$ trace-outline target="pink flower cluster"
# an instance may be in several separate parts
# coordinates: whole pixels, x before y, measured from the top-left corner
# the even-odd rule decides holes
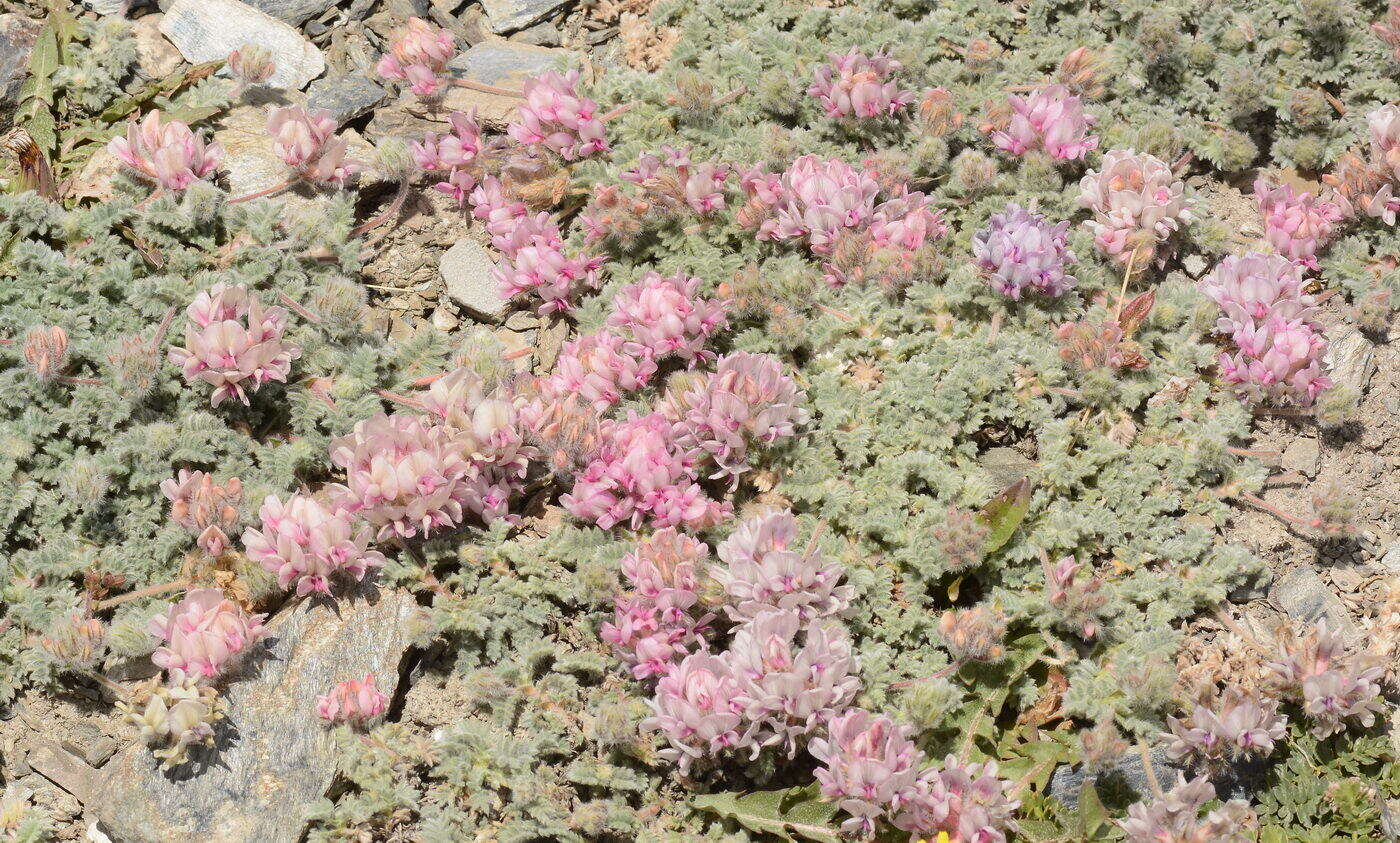
[[[1139,267],[1151,258],[1161,259],[1163,247],[1174,231],[1193,219],[1191,204],[1184,195],[1184,184],[1176,178],[1168,165],[1150,154],[1136,152],[1130,149],[1114,149],[1105,154],[1099,170],[1088,172],[1080,182],[1080,205],[1093,210],[1094,218],[1087,223],[1095,238],[1095,245],[1101,253],[1124,264],[1136,252]]]
[[[1068,88],[1060,84],[1039,86],[1028,98],[1013,93],[1007,97],[1011,113],[1009,124],[992,132],[991,140],[999,148],[1013,155],[1019,156],[1040,148],[1055,159],[1076,160],[1098,146],[1099,139],[1087,133],[1096,120],[1084,112],[1081,98],[1071,94]]]
[[[1337,204],[1306,192],[1297,193],[1288,184],[1271,188],[1263,178],[1255,181],[1255,197],[1264,220],[1266,237],[1278,252],[1304,267],[1314,270],[1320,269],[1317,259],[1318,249],[1328,243],[1333,235],[1335,225],[1343,218],[1342,210]]]
[[[1103,580],[1096,575],[1083,579],[1076,579],[1076,574],[1084,567],[1084,563],[1076,561],[1073,556],[1066,556],[1052,564],[1046,561],[1044,568],[1047,590],[1047,602],[1058,624],[1087,639],[1094,639],[1101,629],[1101,617],[1108,597],[1101,592]]]
[[[838,118],[852,117],[873,118],[893,116],[915,100],[915,91],[901,89],[891,77],[902,68],[902,64],[881,53],[870,57],[853,47],[847,54],[829,53],[830,63],[815,68],[808,94],[818,99],[829,117]]]
[[[508,134],[521,144],[547,147],[568,161],[611,150],[604,137],[603,121],[597,114],[597,103],[577,93],[576,84],[580,76],[576,69],[564,75],[551,70],[527,80],[524,86],[524,102],[520,105],[518,119],[507,127]]]
[[[446,171],[447,179],[436,184],[435,189],[455,198],[459,206],[465,206],[469,193],[477,183],[476,166],[479,157],[485,147],[475,109],[465,113],[453,111],[447,118],[452,132],[442,135],[427,133],[422,141],[411,143],[410,148],[416,164],[423,169],[431,172]]]
[[[718,546],[717,553],[726,566],[713,568],[712,575],[724,590],[728,603],[726,610],[733,621],[751,620],[764,610],[773,609],[793,613],[804,622],[843,615],[849,606],[853,590],[850,585],[838,585],[845,572],[840,563],[826,563],[814,547],[803,550],[789,548],[796,536],[797,522],[789,511],[776,511],[743,521],[732,535]]]
[[[277,576],[279,586],[285,590],[294,584],[298,595],[316,592],[330,594],[330,577],[341,573],[356,581],[362,580],[369,568],[384,565],[383,554],[369,548],[371,529],[368,524],[357,523],[355,516],[345,510],[332,508],[307,494],[294,494],[285,504],[275,495],[267,495],[260,511],[261,530],[252,528],[245,531],[243,541],[248,558]]]
[[[318,715],[332,724],[347,723],[362,725],[384,712],[389,700],[376,686],[374,676],[368,672],[363,680],[349,680],[339,683],[328,692],[318,697],[316,706]]]
[[[845,284],[854,277],[845,264],[867,265],[880,255],[908,258],[948,232],[940,211],[932,207],[928,197],[899,184],[893,197],[877,205],[880,183],[870,170],[855,168],[838,160],[808,155],[797,159],[782,175],[768,173],[761,163],[741,174],[740,185],[749,199],[737,218],[741,224],[758,229],[758,240],[803,240],[815,255],[834,258],[823,265],[827,280],[834,285]],[[850,256],[841,253],[852,248],[860,254]]]
[[[1188,782],[1183,773],[1178,773],[1176,784],[1155,800],[1135,803],[1127,808],[1128,818],[1117,822],[1125,832],[1128,843],[1158,843],[1162,841],[1181,841],[1185,843],[1249,843],[1256,840],[1257,817],[1246,801],[1238,799],[1228,801],[1202,818],[1198,816],[1201,808],[1216,797],[1216,790],[1206,775],[1200,775]]]
[[[541,385],[541,392],[552,399],[572,394],[589,402],[600,412],[608,410],[626,394],[646,386],[658,369],[651,348],[605,331],[583,335],[565,344],[561,351],[554,371]]]
[[[430,98],[439,94],[447,82],[441,77],[456,52],[455,36],[445,30],[437,28],[420,18],[412,17],[407,20],[407,26],[397,32],[389,53],[382,56],[376,66],[376,71],[385,79],[408,81],[412,92],[422,98]]]
[[[705,218],[723,209],[727,203],[725,190],[732,171],[729,165],[713,161],[692,162],[689,147],[662,145],[660,154],[644,153],[633,168],[620,174],[620,178],[637,186],[638,192],[628,193],[619,190],[617,185],[599,185],[580,218],[588,243],[612,238],[622,243],[657,222],[693,215]]]
[[[198,294],[187,309],[186,347],[174,347],[169,352],[169,361],[181,367],[187,383],[202,381],[215,387],[210,400],[215,407],[231,395],[248,405],[248,394],[270,381],[286,381],[292,361],[300,356],[300,348],[283,341],[287,313],[280,307],[266,307],[242,285],[228,286],[221,282]]]
[[[508,197],[497,179],[488,176],[470,195],[474,216],[484,220],[494,246],[502,252],[502,258],[492,273],[504,298],[511,299],[529,292],[542,300],[540,313],[567,312],[573,308],[575,296],[584,289],[595,289],[599,286],[598,272],[604,258],[566,254],[562,235],[555,219],[544,211],[532,217],[523,204]]]
[[[171,518],[197,537],[197,544],[208,555],[215,558],[223,554],[229,545],[228,532],[235,528],[241,517],[239,508],[242,502],[242,484],[239,478],[233,477],[223,484],[215,484],[212,476],[205,472],[181,469],[176,478],[167,479],[160,484],[160,491],[171,503]]]
[[[1059,296],[1072,288],[1077,279],[1066,273],[1066,266],[1075,262],[1075,255],[1067,246],[1068,221],[1052,224],[1043,216],[1009,202],[1004,212],[992,215],[986,228],[974,233],[972,240],[973,254],[978,266],[985,273],[990,286],[1013,300],[1019,300],[1027,288],[1051,296]]]
[[[1324,619],[1302,637],[1291,637],[1284,640],[1280,659],[1268,665],[1278,684],[1289,695],[1302,703],[1304,713],[1313,723],[1311,732],[1320,739],[1344,731],[1353,719],[1365,727],[1372,727],[1378,714],[1384,716],[1386,708],[1379,684],[1387,668],[1373,652],[1364,651],[1349,655],[1342,635],[1329,629]]]
[[[699,578],[708,559],[709,548],[701,542],[680,534],[673,528],[664,528],[640,542],[621,562],[621,571],[631,589],[615,598],[615,622],[602,625],[601,637],[612,645],[637,680],[666,674],[675,663],[693,651],[712,616],[697,616]]]
[[[267,630],[263,627],[264,615],[249,615],[217,588],[192,589],[162,616],[153,617],[148,625],[149,632],[164,642],[155,651],[152,657],[153,662],[170,673],[172,683],[178,685],[189,679],[202,682],[218,677],[236,656],[263,638]]]
[[[806,422],[806,412],[801,408],[802,394],[777,360],[771,356],[736,351],[719,359],[715,371],[692,381],[688,387],[670,392],[659,405],[659,412],[672,422],[672,438],[691,462],[712,461],[716,469],[712,477],[729,477],[735,485],[739,475],[750,468],[747,459],[749,446],[757,444],[770,445],[794,435],[797,427]]]
[[[512,497],[523,487],[530,460],[538,454],[525,443],[520,410],[514,398],[502,389],[488,389],[479,374],[462,366],[435,380],[421,399],[429,420],[442,429],[453,446],[467,460],[467,508],[488,523],[500,519],[510,519],[509,506]]]
[[[299,106],[287,106],[268,110],[267,130],[273,141],[273,149],[297,177],[311,182],[341,184],[361,168],[357,162],[347,159],[348,141],[334,133],[339,126],[328,111],[322,108],[309,112]]]
[[[1322,372],[1321,361],[1328,344],[1311,318],[1315,311],[1315,300],[1305,292],[1300,267],[1284,256],[1250,253],[1240,256],[1227,256],[1198,283],[1201,290],[1220,306],[1223,315],[1216,325],[1219,332],[1230,336],[1237,350],[1235,354],[1221,353],[1219,360],[1223,378],[1249,401],[1271,400],[1308,406],[1332,383]]]
[[[352,432],[331,442],[331,462],[346,470],[346,483],[329,486],[332,505],[365,519],[376,531],[376,538],[381,541],[394,537],[411,537],[460,524],[468,507],[479,514],[485,512],[485,482],[473,482],[469,463],[446,428],[413,414],[397,413],[390,415],[381,414],[357,423]]]
[[[560,501],[572,515],[594,522],[604,530],[621,523],[638,530],[645,522],[657,527],[684,526],[696,530],[714,525],[730,512],[728,504],[715,501],[698,484],[698,463],[674,445],[671,422],[659,412],[640,417],[631,411],[624,420],[605,419],[598,424],[599,447],[576,479],[571,492],[561,496]]]
[[[705,344],[714,333],[727,325],[728,301],[700,297],[700,278],[683,275],[663,276],[651,270],[636,283],[625,287],[613,298],[613,310],[608,319],[608,325],[625,333],[650,352],[651,357],[658,360],[675,356],[691,365],[714,359],[714,353],[705,349]]]
[[[925,754],[912,742],[913,729],[854,707],[831,720],[827,739],[813,739],[809,750],[823,765],[815,771],[823,795],[851,815],[842,825],[843,832],[854,837],[871,837],[882,818],[916,838],[931,838],[942,832],[956,840],[983,843],[1004,843],[1017,802],[1006,798],[1007,784],[996,777],[996,763],[962,765],[952,754],[945,759],[943,770],[925,765]]]
[[[205,144],[201,138],[193,133],[187,124],[177,120],[162,121],[160,111],[150,111],[143,120],[134,118],[128,122],[125,136],[114,137],[108,144],[108,150],[119,162],[167,190],[183,190],[195,181],[208,177],[223,160],[223,150],[218,143]]]
[[[1213,766],[1251,756],[1265,757],[1271,753],[1275,743],[1284,737],[1288,718],[1277,713],[1278,703],[1237,687],[1229,687],[1217,698],[1197,701],[1187,718],[1167,717],[1168,731],[1161,736],[1168,741],[1166,752],[1173,760],[1199,759]]]

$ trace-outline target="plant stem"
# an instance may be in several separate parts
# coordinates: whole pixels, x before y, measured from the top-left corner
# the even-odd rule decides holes
[[[410,182],[406,179],[401,182],[391,203],[382,213],[370,219],[351,230],[349,238],[355,238],[380,225],[397,214],[401,208],[407,196]]]
[[[1126,296],[1126,292],[1132,276],[1136,259],[1139,251],[1135,248],[1129,255],[1125,270],[1118,300],[1115,307],[1113,323],[1118,324],[1121,316],[1121,312]]]
[[[309,321],[319,324],[322,321],[320,317],[294,300],[284,293],[278,292],[278,300],[283,304]]]
[[[745,85],[740,85],[729,92],[713,100],[712,105],[717,107],[728,103],[747,93],[749,88]]]
[[[296,182],[295,177],[270,187],[227,200],[227,204],[235,204],[273,195],[281,192],[289,188]]]
[[[1145,742],[1139,741],[1137,745],[1144,767],[1148,782],[1154,794],[1159,800],[1164,798],[1165,794],[1157,777],[1150,753]]]
[[[1299,517],[1285,512],[1261,498],[1249,492],[1241,491],[1234,496],[1239,500],[1249,504],[1263,511],[1268,513],[1285,522],[1306,529],[1313,529],[1313,525]]]
[[[633,108],[637,104],[634,102],[621,104],[599,117],[600,121],[605,122],[620,116]]]
[[[450,79],[452,84],[465,88],[491,94],[510,97],[520,99],[525,97],[522,91],[497,87],[467,79],[457,78]]]
[[[946,667],[930,675],[920,678],[893,683],[889,687],[892,689],[902,689],[907,688],[919,683],[931,681],[942,678],[955,672],[965,664],[965,660],[961,659],[957,659]]]
[[[183,580],[178,580],[149,586],[115,597],[100,602],[95,605],[93,611],[102,611],[138,598],[153,596],[187,587],[188,583]]]

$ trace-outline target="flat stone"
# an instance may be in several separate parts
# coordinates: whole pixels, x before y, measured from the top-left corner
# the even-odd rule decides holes
[[[557,47],[563,42],[563,35],[557,26],[549,22],[545,21],[519,31],[510,36],[510,42],[547,47]]]
[[[555,319],[554,321],[539,328],[537,334],[536,371],[541,374],[549,372],[554,366],[562,349],[562,346],[569,336],[569,323],[563,319]]]
[[[42,27],[42,23],[15,13],[0,14],[0,130],[8,129],[12,123],[13,111],[17,103],[20,88],[26,75],[32,48]]]
[[[295,28],[238,0],[174,0],[159,27],[189,62],[196,63],[226,59],[231,52],[247,44],[258,44],[273,53],[276,68],[266,84],[272,87],[299,90],[325,71],[325,62],[321,52]]]
[[[164,18],[163,14],[158,13],[143,17],[134,23],[133,27],[138,63],[141,74],[151,80],[163,79],[173,74],[183,61],[180,51],[160,32],[160,25]]]
[[[509,304],[499,295],[498,286],[490,274],[495,266],[495,260],[487,248],[469,239],[461,239],[441,255],[439,266],[449,297],[475,318],[492,322],[499,322],[505,314]]]
[[[104,736],[96,739],[88,745],[83,757],[88,764],[94,767],[100,767],[105,763],[121,748],[117,741],[112,738]]]
[[[1340,599],[1323,581],[1313,569],[1305,565],[1298,565],[1276,580],[1270,592],[1271,601],[1288,615],[1296,627],[1308,627],[1325,618],[1329,629],[1338,632],[1348,644],[1354,644],[1362,637],[1362,633]]]
[[[1392,574],[1400,574],[1400,542],[1396,542],[1389,546],[1385,553],[1376,560],[1376,564],[1384,570]]]
[[[1298,471],[1311,479],[1317,475],[1320,457],[1320,447],[1319,442],[1315,437],[1298,437],[1286,447],[1282,455],[1280,463],[1283,469]]]
[[[336,0],[243,0],[249,5],[271,16],[294,26],[299,25],[325,11],[335,4]]]
[[[520,89],[527,78],[556,68],[560,57],[566,55],[566,51],[502,40],[494,40],[476,44],[452,60],[447,68],[457,77],[501,88]]]
[[[527,27],[543,19],[567,4],[568,0],[481,0],[481,4],[494,32],[504,35]]]
[[[397,688],[401,658],[409,646],[408,621],[418,608],[413,596],[405,591],[367,585],[334,599],[306,599],[279,612],[268,624],[267,653],[248,662],[244,677],[232,679],[225,690],[230,712],[216,748],[210,755],[168,773],[161,771],[149,748],[138,743],[117,754],[104,768],[105,784],[94,798],[94,812],[106,833],[127,843],[176,843],[294,841],[301,837],[310,811],[327,792],[336,773],[336,753],[331,734],[315,712],[315,698],[339,682],[373,674],[380,689],[391,696]]]
[[[307,108],[328,110],[337,122],[342,123],[366,113],[386,100],[389,95],[389,91],[364,75],[349,75],[323,78],[313,82],[307,90]]]
[[[1123,794],[1129,801],[1149,797],[1152,792],[1150,782],[1139,751],[1130,751],[1119,758],[1116,764],[1092,777],[1102,797],[1111,790]],[[1051,778],[1049,790],[1051,797],[1065,805],[1077,810],[1081,791],[1085,780],[1089,777],[1082,765],[1066,765],[1057,768]],[[1159,783],[1166,788],[1174,781],[1177,771],[1183,769],[1176,766],[1166,755],[1163,747],[1157,746],[1150,751],[1153,770]]]
[[[1355,390],[1357,396],[1364,394],[1375,368],[1373,345],[1353,326],[1342,326],[1336,336],[1329,337],[1329,349],[1324,360],[1328,374],[1336,384],[1349,386]]]
[[[33,770],[74,797],[81,803],[86,804],[93,799],[98,791],[100,774],[80,758],[50,741],[42,740],[28,752],[27,762]]]

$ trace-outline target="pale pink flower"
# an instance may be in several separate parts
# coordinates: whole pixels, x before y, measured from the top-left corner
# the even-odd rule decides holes
[[[1067,246],[1067,230],[1070,222],[1051,223],[1042,215],[1028,210],[1014,203],[1008,203],[1004,211],[991,217],[987,227],[973,234],[972,250],[978,266],[994,289],[1013,300],[1019,300],[1025,291],[1032,290],[1051,296],[1062,295],[1074,286],[1077,280],[1066,272],[1067,266],[1075,262],[1076,256]]]
[[[331,441],[331,460],[346,471],[346,484],[328,487],[333,503],[367,520],[377,530],[376,539],[382,541],[395,537],[411,537],[460,524],[467,508],[481,513],[486,484],[471,476],[471,468],[447,429],[418,417],[401,413],[392,415],[381,414],[357,423],[352,433]]]
[[[874,201],[880,186],[870,174],[835,159],[825,160],[811,154],[796,160],[777,180],[776,187],[756,173],[746,174],[743,182],[752,194],[761,198],[772,192],[775,196],[773,215],[759,226],[758,238],[762,240],[805,240],[815,255],[830,255],[838,234],[844,230],[864,228],[875,214]]]
[[[297,176],[309,181],[339,184],[359,170],[358,163],[345,159],[349,143],[334,134],[338,126],[328,110],[320,109],[309,112],[298,105],[269,109],[267,130],[273,141],[273,149]]]
[[[382,56],[375,68],[383,78],[410,82],[410,90],[419,97],[428,98],[436,96],[447,83],[441,76],[456,52],[456,38],[444,29],[437,28],[420,18],[410,17],[405,28],[400,29],[391,45],[391,52]]]
[[[667,673],[674,663],[694,650],[711,615],[696,616],[695,609],[699,601],[699,571],[708,559],[708,546],[694,539],[680,534],[673,528],[664,528],[638,544],[620,563],[621,572],[631,589],[615,598],[613,622],[602,624],[600,636],[611,644],[638,680]]]
[[[858,708],[852,708],[830,719],[827,738],[813,738],[808,750],[822,765],[814,771],[824,799],[835,803],[851,817],[841,824],[842,831],[851,836],[868,836],[874,833],[881,818],[898,813],[915,792],[924,755],[913,742],[911,728]]]
[[[561,496],[560,501],[572,515],[593,522],[605,530],[622,523],[635,530],[648,523],[658,528],[680,526],[696,529],[712,526],[729,513],[729,504],[713,500],[696,482],[695,464],[671,443],[671,423],[656,412],[642,418],[630,412],[622,421],[604,420],[598,426],[599,449],[576,479],[571,492]]]
[[[1015,809],[1021,804],[1006,795],[1012,784],[998,777],[998,765],[994,762],[964,764],[951,754],[945,758],[943,769],[929,768],[924,770],[910,796],[905,800],[904,809],[892,821],[896,827],[910,832],[917,838],[932,838],[940,832],[947,832],[951,839],[968,843],[1005,843],[1007,829],[1012,827]]]
[[[524,102],[518,107],[519,118],[507,127],[508,134],[522,144],[544,146],[568,161],[610,150],[604,136],[603,124],[597,115],[597,103],[578,94],[575,87],[581,74],[575,69],[564,75],[551,70],[527,80],[524,86]]]
[[[599,287],[598,269],[605,263],[603,257],[566,254],[563,243],[553,237],[535,236],[529,244],[515,249],[513,254],[506,252],[491,273],[502,297],[509,300],[528,293],[541,299],[537,310],[542,314],[573,311],[577,297],[584,290]]]
[[[650,270],[638,282],[620,290],[613,299],[613,310],[607,321],[608,326],[624,330],[638,343],[647,348],[655,360],[674,355],[691,365],[714,357],[714,353],[704,348],[711,335],[727,325],[728,301],[704,298],[699,295],[700,279],[683,275],[664,276]]]
[[[229,548],[228,533],[236,527],[241,517],[239,509],[242,501],[242,484],[238,477],[233,477],[223,484],[215,484],[211,475],[205,472],[181,469],[176,477],[161,482],[160,490],[171,503],[171,518],[197,537],[197,545],[214,559]]]
[[[1306,283],[1300,267],[1284,256],[1252,252],[1241,255],[1228,255],[1198,282],[1198,288],[1221,308],[1222,313],[1215,330],[1231,337],[1236,343],[1253,354],[1262,353],[1262,346],[1251,347],[1248,337],[1265,325],[1277,321],[1310,320],[1316,312],[1316,299],[1306,292]]]
[[[266,615],[249,615],[218,588],[189,590],[183,599],[168,610],[165,615],[152,618],[147,627],[149,632],[164,642],[153,654],[152,661],[158,666],[168,671],[177,683],[189,678],[199,681],[210,680],[220,675],[233,658],[261,639],[267,633],[262,624]]]
[[[1336,204],[1306,192],[1296,192],[1288,185],[1271,188],[1263,178],[1255,181],[1255,196],[1265,223],[1265,236],[1280,253],[1296,263],[1318,271],[1317,251],[1331,240],[1336,224],[1343,218],[1342,209]]]
[[[845,575],[845,567],[838,563],[828,563],[816,549],[807,550],[793,547],[797,525],[791,511],[775,511],[745,520],[716,550],[725,565],[712,568],[711,574],[723,589],[728,603],[726,610],[731,619],[737,621],[752,619],[766,609],[773,608],[795,612],[803,622],[842,615],[849,606],[853,593],[851,585],[837,585]]]
[[[1028,97],[1012,94],[1007,99],[1012,112],[1009,125],[1004,129],[993,132],[990,138],[997,147],[1018,156],[1035,149],[1042,149],[1054,158],[1073,160],[1081,158],[1090,150],[1097,148],[1098,138],[1087,133],[1096,120],[1084,112],[1081,98],[1070,93],[1064,85],[1054,84],[1039,87]]]
[[[581,336],[565,344],[561,351],[548,387],[554,395],[573,395],[590,402],[600,412],[619,402],[624,394],[638,390],[647,385],[657,369],[651,350],[640,344],[626,341],[614,334],[601,332]]]
[[[169,190],[183,190],[195,181],[209,176],[223,160],[223,150],[218,143],[207,144],[182,121],[170,120],[162,124],[160,111],[150,111],[142,121],[134,118],[128,122],[125,136],[113,138],[108,145],[109,152],[121,163]]]
[[[444,180],[434,185],[436,190],[454,197],[459,206],[464,206],[477,181],[473,168],[484,147],[484,143],[474,107],[466,113],[454,111],[448,117],[452,132],[442,135],[427,133],[422,141],[409,144],[416,165],[425,170],[447,173]]]
[[[476,219],[482,220],[495,248],[508,257],[512,256],[521,248],[532,243],[539,237],[552,242],[562,242],[562,236],[553,217],[543,211],[532,218],[524,203],[508,195],[497,176],[485,176],[468,197]]]
[[[1222,378],[1247,400],[1253,402],[1268,401],[1305,406],[1311,405],[1318,395],[1332,385],[1332,380],[1322,373],[1322,359],[1328,347],[1327,340],[1312,324],[1301,320],[1288,321],[1276,319],[1251,332],[1237,354],[1222,353],[1219,358]]]
[[[364,680],[348,680],[337,684],[327,693],[318,697],[316,706],[318,715],[332,724],[345,723],[361,725],[383,713],[387,707],[388,697],[377,688],[372,673],[366,673]]]
[[[816,67],[808,94],[820,100],[829,117],[847,117],[874,118],[894,115],[916,99],[915,91],[901,89],[891,77],[902,68],[901,64],[881,52],[869,57],[853,47],[847,54],[833,53],[828,54],[830,63]]]
[[[1101,253],[1123,263],[1136,251],[1140,267],[1149,258],[1162,258],[1161,248],[1175,231],[1193,219],[1192,206],[1184,194],[1184,183],[1176,178],[1167,164],[1147,153],[1137,153],[1131,149],[1114,149],[1105,154],[1099,170],[1087,173],[1080,182],[1079,204],[1094,211],[1094,218],[1086,224],[1095,235],[1095,244]]]
[[[248,405],[248,395],[270,381],[285,381],[291,369],[291,361],[301,356],[299,347],[283,341],[287,314],[281,307],[266,307],[242,285],[228,286],[221,282],[198,294],[188,307],[185,347],[172,347],[168,354],[169,360],[181,368],[187,382],[203,381],[214,386],[210,405],[216,406],[231,396]]]
[[[339,572],[356,581],[362,580],[369,568],[384,565],[385,559],[382,554],[369,548],[371,529],[367,524],[357,523],[349,512],[330,508],[309,495],[295,494],[284,505],[276,495],[267,495],[260,511],[262,530],[250,528],[243,533],[243,541],[248,558],[277,576],[279,586],[285,589],[295,585],[298,596],[314,592],[330,594],[330,578]]]
[[[474,491],[468,505],[488,523],[499,518],[510,519],[509,506],[512,497],[522,490],[530,460],[538,456],[537,450],[525,443],[521,411],[511,397],[500,388],[487,391],[480,376],[470,368],[460,367],[437,379],[421,397],[424,408],[447,432],[454,444],[467,461]]]
[[[660,731],[668,739],[668,746],[657,753],[663,758],[677,764],[682,774],[687,774],[696,760],[751,744],[749,737],[740,731],[743,724],[742,707],[738,700],[738,687],[724,659],[703,651],[687,656],[660,679],[654,696],[648,702],[654,714],[641,722],[642,731]]]

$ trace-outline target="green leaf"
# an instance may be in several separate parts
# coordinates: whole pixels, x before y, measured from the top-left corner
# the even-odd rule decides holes
[[[1098,839],[1099,829],[1110,823],[1110,814],[1103,804],[1092,779],[1086,776],[1081,786],[1079,797],[1079,808],[1077,814],[1077,820],[1080,832],[1084,839]]]
[[[1022,478],[989,501],[976,516],[978,521],[988,528],[988,535],[984,547],[984,553],[991,554],[1005,545],[1025,518],[1029,507],[1032,485],[1028,478]]]
[[[694,796],[691,801],[692,807],[732,819],[748,830],[771,835],[790,841],[805,840],[838,843],[841,839],[838,829],[831,823],[838,811],[835,806],[820,799],[818,786],[814,783],[810,786],[743,794],[732,792]]]

